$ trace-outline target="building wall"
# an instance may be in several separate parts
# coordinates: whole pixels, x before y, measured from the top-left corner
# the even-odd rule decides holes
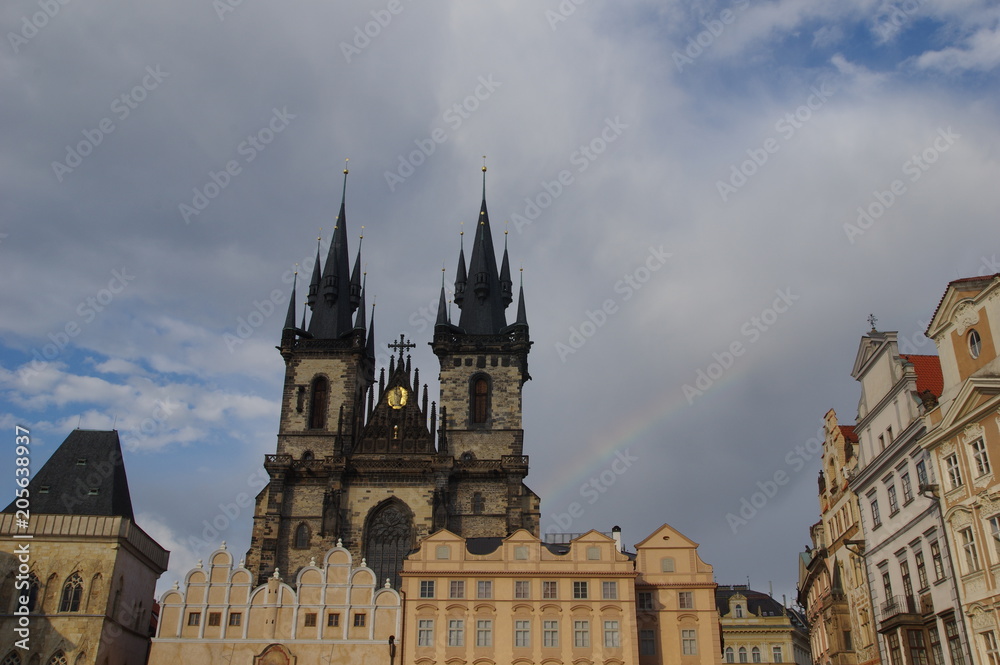
[[[31,540],[13,540],[10,536],[17,532],[14,514],[0,514],[0,580],[5,580],[0,617],[0,635],[13,636],[18,617],[12,615],[16,602],[7,592],[7,578],[16,573],[20,564],[15,553],[18,546],[27,542],[30,547],[30,571],[38,577],[40,584],[35,610],[30,616],[30,648],[23,662],[36,653],[45,663],[60,650],[70,663],[110,665],[133,665],[145,662],[150,642],[149,630],[156,579],[166,569],[168,554],[130,520],[120,517],[54,515],[31,515]],[[75,611],[60,611],[64,586],[75,573],[83,580],[79,608]]]
[[[791,665],[808,665],[810,661],[810,650],[808,633],[802,628],[793,623],[787,611],[775,601],[773,611],[759,608],[757,614],[751,610],[746,593],[754,593],[741,584],[727,588],[738,591],[727,599],[725,611],[720,607],[720,623],[723,646],[723,660],[727,663],[779,663]]]
[[[179,663],[266,662],[271,649],[276,662],[323,662],[333,654],[336,662],[366,664],[388,662],[389,639],[401,637],[402,603],[399,593],[376,583],[373,571],[363,565],[356,568],[349,550],[334,546],[321,561],[299,571],[294,588],[273,575],[264,585],[255,586],[253,573],[241,565],[234,567],[231,552],[219,548],[209,558],[207,567],[198,567],[187,573],[183,589],[176,587],[162,595],[159,628],[151,650],[149,665],[175,665]]]

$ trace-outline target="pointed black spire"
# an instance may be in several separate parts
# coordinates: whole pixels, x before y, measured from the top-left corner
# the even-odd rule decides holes
[[[485,178],[486,168],[484,165],[484,192],[473,245],[473,252],[469,264],[469,275],[473,283],[474,298],[465,300],[461,304],[461,314],[458,326],[469,334],[496,334],[506,327],[505,310],[485,198]]]
[[[315,262],[311,280],[309,285],[308,296],[308,304],[309,308],[314,308],[317,300],[321,278],[321,259],[320,255],[321,243],[321,237],[317,237],[317,249]]]
[[[352,311],[360,306],[363,310],[362,293],[363,286],[361,278],[361,247],[363,240],[364,227],[362,225],[362,235],[360,236],[357,254],[351,278],[350,287],[350,300]]]
[[[352,315],[356,305],[352,306],[351,295],[351,280],[347,236],[346,213],[346,182],[349,171],[345,167],[341,205],[318,291],[322,298],[317,297],[309,332],[317,339],[333,339],[341,337],[353,329]]]
[[[507,244],[508,232],[505,227],[504,236],[504,249],[500,274],[501,297],[505,308],[511,304],[512,300],[512,281],[510,275],[510,271]]]
[[[376,359],[375,346],[374,315],[375,304],[373,301],[371,315],[371,321],[368,328],[368,335],[366,345],[366,355],[371,364],[373,373]]]
[[[455,289],[455,295],[454,300],[457,305],[461,308],[464,297],[465,288],[467,283],[467,279],[466,262],[464,254],[464,228],[460,232],[460,252],[459,261],[456,274]]]
[[[295,330],[295,303],[296,299],[297,271],[294,273],[293,286],[290,299],[283,330]]]
[[[446,325],[450,324],[449,316],[448,315],[444,278],[444,268],[442,268],[442,283],[440,293],[436,324],[434,325]]]
[[[366,278],[366,272],[361,285],[360,291],[358,312],[355,321],[354,329],[366,330],[367,326],[366,319],[365,292]],[[352,291],[353,289],[353,276],[352,278]]]
[[[527,327],[526,310],[525,305],[523,285],[523,268],[521,274],[518,301],[517,317],[514,326],[523,326]]]

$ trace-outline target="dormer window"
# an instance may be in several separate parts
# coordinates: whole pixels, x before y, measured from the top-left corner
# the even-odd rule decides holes
[[[973,359],[977,359],[980,355],[981,351],[981,338],[979,333],[975,329],[971,329],[968,334],[967,337],[970,355]]]

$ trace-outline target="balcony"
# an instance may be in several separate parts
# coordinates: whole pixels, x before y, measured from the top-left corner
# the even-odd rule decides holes
[[[901,595],[891,597],[880,605],[879,632],[884,633],[890,632],[904,625],[922,625],[921,607],[913,596],[905,596]]]

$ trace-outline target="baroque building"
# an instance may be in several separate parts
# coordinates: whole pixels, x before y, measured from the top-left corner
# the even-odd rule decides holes
[[[154,590],[157,579],[167,568],[168,552],[136,525],[117,431],[77,430],[73,431],[30,480],[26,495],[30,505],[27,528],[14,501],[0,515],[0,632],[4,637],[0,660],[5,665],[65,664],[84,665],[128,665],[146,663],[154,619]]]
[[[344,199],[341,206],[327,257],[322,263],[318,254],[308,293],[309,322],[296,325],[295,296],[290,302],[280,348],[286,370],[276,453],[264,460],[270,481],[257,497],[251,545],[245,563],[259,584],[278,570],[294,576],[312,559],[321,560],[338,539],[356,560],[364,560],[378,578],[398,588],[403,557],[428,535],[443,528],[468,537],[504,537],[521,528],[537,535],[539,526],[539,498],[523,483],[528,471],[521,417],[522,386],[529,378],[527,362],[530,344],[522,286],[515,321],[508,325],[505,312],[514,300],[507,247],[498,266],[486,204],[485,167],[483,196],[468,266],[463,247],[459,253],[454,300],[461,312],[457,323],[449,320],[443,283],[432,348],[439,360],[440,402],[428,404],[428,391],[406,352],[414,346],[401,336],[388,369],[375,380],[375,323],[366,321],[365,286],[360,266],[360,246],[351,269]]]
[[[858,437],[858,462],[849,484],[861,503],[865,559],[884,662],[918,665],[933,661],[936,665],[965,665],[968,651],[958,602],[950,548],[944,536],[939,503],[930,488],[936,476],[928,455],[919,443],[925,432],[925,413],[936,406],[944,385],[938,356],[899,354],[896,332],[880,332],[874,329],[861,339],[851,375],[862,385],[854,434]],[[958,639],[942,640],[958,634]]]
[[[722,642],[724,646],[723,656],[725,663],[767,663],[797,665],[812,665],[808,631],[804,618],[796,610],[787,608],[767,594],[750,589],[748,585],[720,585],[714,594],[719,615]]]
[[[943,390],[936,404],[931,405],[925,418],[927,432],[920,443],[931,455],[938,480],[928,489],[939,499],[947,542],[954,553],[957,591],[966,624],[973,661],[987,665],[1000,662],[1000,562],[1000,484],[995,468],[1000,461],[1000,274],[954,280],[949,283],[925,333],[937,346],[943,378]]]

